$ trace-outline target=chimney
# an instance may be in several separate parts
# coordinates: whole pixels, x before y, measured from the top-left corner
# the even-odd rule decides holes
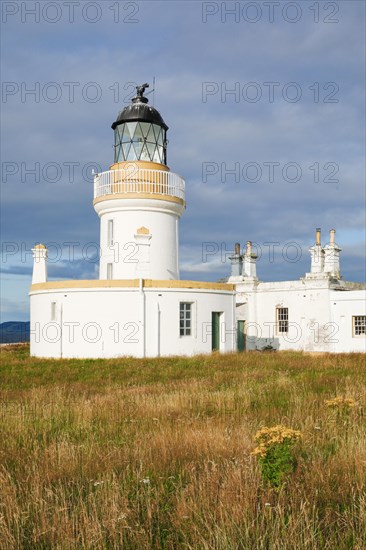
[[[316,231],[316,245],[320,246],[321,244],[321,228],[317,228]]]
[[[340,253],[341,249],[335,242],[335,230],[331,228],[330,233],[330,241],[328,245],[324,249],[325,254],[324,265],[324,273],[328,274],[330,277],[339,279],[341,278],[340,271]]]
[[[240,243],[236,242],[238,243],[235,243],[235,251],[233,255],[229,258],[231,261],[231,277],[241,277],[242,275],[242,257],[240,253]]]
[[[33,268],[32,284],[43,283],[47,282],[47,263],[46,263],[48,252],[46,248],[43,244],[38,244],[32,249],[34,261]]]
[[[257,257],[252,251],[252,243],[251,241],[247,241],[246,246],[246,251],[243,257],[244,262],[243,265],[243,276],[246,277],[253,278],[257,278],[256,271],[256,263]]]
[[[316,232],[316,244],[309,248],[309,251],[311,255],[311,274],[319,274],[323,273],[324,265],[324,251],[321,245],[321,229],[317,227]]]

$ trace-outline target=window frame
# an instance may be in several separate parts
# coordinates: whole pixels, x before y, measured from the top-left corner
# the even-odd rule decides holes
[[[357,338],[365,338],[366,336],[366,315],[353,315],[352,318],[352,337]],[[357,328],[364,328],[364,332],[363,332],[356,334],[356,319],[361,318],[364,320],[363,321]]]
[[[281,307],[276,307],[276,333],[277,335],[281,335],[288,334],[289,330],[289,308],[287,307],[279,306]],[[282,312],[287,312],[285,313],[286,317],[280,317],[280,316]],[[280,329],[284,326],[285,330]]]
[[[107,226],[107,246],[112,247],[114,244],[114,219],[112,218],[110,219],[108,219]]]
[[[191,337],[193,334],[193,302],[186,302],[181,301],[183,302],[179,302],[179,337],[187,337],[185,336]],[[183,319],[181,314],[183,313]],[[187,317],[187,312],[189,314]]]
[[[57,303],[56,301],[52,301],[51,304],[51,311],[50,318],[51,316],[51,321],[56,321]]]

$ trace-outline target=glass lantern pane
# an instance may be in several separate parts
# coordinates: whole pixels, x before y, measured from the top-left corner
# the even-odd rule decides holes
[[[122,145],[123,155],[123,160],[129,160],[129,154],[131,146],[130,141],[129,143],[125,143]]]
[[[142,137],[146,139],[147,136],[150,129],[151,124],[149,123],[144,122],[140,122],[139,125],[140,125]]]
[[[121,137],[121,141],[125,143],[131,141],[131,137],[129,131],[127,123],[125,126],[124,124],[122,128],[121,129],[121,133],[123,130],[123,133]]]
[[[122,149],[120,145],[118,145],[115,150],[115,162],[119,162],[123,161]]]
[[[156,146],[155,143],[147,143],[146,145],[148,152],[150,161],[154,161],[155,151]]]
[[[154,125],[154,128],[156,137],[156,141],[159,145],[163,146],[163,134],[164,130],[161,127]]]
[[[140,160],[142,160],[149,161],[150,159],[149,151],[146,144],[144,144],[141,150],[140,157],[139,156]]]
[[[135,141],[132,143],[131,150],[133,149],[134,151],[135,156],[135,160],[139,160],[141,159],[142,149],[144,144],[142,140],[142,138],[141,137],[139,141]],[[131,157],[131,152],[130,154],[130,158],[127,160],[132,160]]]
[[[133,138],[137,124],[139,124],[136,122],[130,122],[126,124],[127,130],[129,133],[131,137],[132,140]]]
[[[147,135],[147,141],[150,143],[156,143],[155,132],[154,134],[153,126],[155,126],[151,124]]]
[[[118,129],[118,127],[117,127],[114,132],[114,141],[115,145],[118,145],[120,142],[120,135]]]
[[[152,160],[155,162],[162,164],[162,160],[161,156],[158,145],[155,149],[154,155]]]
[[[134,141],[132,142],[143,143],[144,141],[144,139],[140,123],[138,123],[134,132],[132,140]]]

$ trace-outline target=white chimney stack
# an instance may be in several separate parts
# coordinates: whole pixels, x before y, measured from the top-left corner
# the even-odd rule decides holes
[[[251,241],[247,241],[246,246],[246,251],[243,257],[244,262],[243,263],[243,277],[256,278],[257,278],[256,269],[256,263],[257,257],[252,251],[252,243]]]
[[[242,257],[240,253],[240,243],[235,243],[235,251],[233,255],[229,258],[231,261],[231,277],[235,277],[235,278],[243,276],[242,275]]]
[[[321,245],[321,229],[317,227],[316,232],[316,244],[309,248],[309,251],[311,255],[311,274],[318,274],[323,273],[324,265],[324,251]]]
[[[325,254],[324,265],[324,272],[330,276],[338,279],[341,277],[340,272],[340,253],[341,249],[335,242],[335,230],[331,228],[330,233],[330,241],[328,245],[324,249]]]
[[[46,248],[43,244],[38,244],[32,249],[34,261],[33,267],[33,271],[32,284],[43,283],[47,282],[47,263],[46,263],[48,252]]]

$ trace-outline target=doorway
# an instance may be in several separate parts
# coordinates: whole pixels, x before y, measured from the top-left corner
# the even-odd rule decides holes
[[[246,321],[244,320],[238,320],[237,323],[237,350],[241,352],[246,351]]]
[[[212,312],[212,351],[216,351],[220,350],[220,322],[221,312]]]

